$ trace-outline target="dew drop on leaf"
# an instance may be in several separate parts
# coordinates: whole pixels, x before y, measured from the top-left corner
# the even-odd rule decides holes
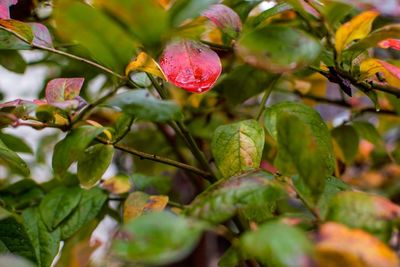
[[[198,42],[187,40],[183,40],[168,44],[163,53],[160,60],[160,65],[166,75],[169,82],[187,91],[197,93],[201,93],[209,90],[214,85],[221,73],[222,69],[219,57],[216,53],[206,46]]]

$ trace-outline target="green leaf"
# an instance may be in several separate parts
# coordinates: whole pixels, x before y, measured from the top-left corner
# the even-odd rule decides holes
[[[15,152],[25,153],[32,154],[33,152],[29,145],[21,138],[17,137],[16,136],[4,133],[0,133],[0,140],[2,140],[7,147],[12,147]]]
[[[164,265],[175,262],[183,258],[191,252],[199,240],[203,225],[189,220],[183,217],[172,214],[168,212],[157,212],[155,213],[149,213],[127,223],[122,229],[123,235],[129,237],[122,240],[116,240],[113,245],[113,252],[118,256],[132,263],[152,265]]]
[[[52,232],[48,232],[46,227],[40,216],[39,211],[35,208],[27,208],[22,214],[23,219],[25,228],[35,250],[36,257],[39,267],[50,267],[53,261],[59,250],[60,240],[60,229],[58,228]]]
[[[196,0],[177,0],[174,4],[170,11],[169,10],[172,25],[176,27],[186,20],[194,18],[200,15],[203,10],[207,9],[210,5],[218,3],[218,1],[216,0],[204,0],[200,1]]]
[[[266,88],[273,78],[274,76],[264,71],[256,69],[250,66],[246,65],[242,65],[235,68],[228,74],[222,77],[218,83],[213,90],[219,91],[223,97],[227,98],[228,102],[233,105],[237,105],[242,103],[249,98],[258,94],[262,92]]]
[[[123,22],[128,29],[139,39],[141,43],[147,47],[157,45],[162,40],[162,36],[169,32],[168,13],[155,1],[129,0],[110,1],[108,0],[95,0],[95,3],[99,4],[99,6],[104,7]],[[139,12],[132,13],[132,10],[136,10]]]
[[[383,146],[383,142],[381,136],[375,127],[375,126],[368,122],[362,121],[353,121],[351,124],[357,132],[360,137],[366,140],[379,147]]]
[[[4,51],[0,50],[0,65],[1,65],[8,70],[19,74],[23,74],[26,70],[27,64],[19,52],[11,50]],[[1,44],[1,40],[0,38],[0,42]]]
[[[276,221],[272,221],[262,225],[255,231],[245,233],[240,239],[240,246],[244,254],[249,257],[258,259],[268,266],[281,267],[291,267],[306,266],[306,263],[311,263],[314,253],[312,243],[308,239],[305,233],[298,229]]]
[[[359,146],[359,136],[357,131],[352,126],[348,125],[343,125],[333,129],[331,132],[332,135],[339,145],[340,148],[343,153],[344,159],[347,164],[351,164],[354,160],[357,154]]]
[[[96,217],[100,211],[107,198],[107,196],[101,189],[97,188],[91,188],[93,189],[83,191],[81,199],[79,204],[70,216],[60,225],[61,229],[61,235],[62,241],[70,237],[75,233],[83,226],[88,223]]]
[[[269,132],[278,142],[278,155],[276,161],[279,169],[286,175],[291,175],[298,172],[305,185],[307,185],[314,192],[316,198],[324,191],[325,177],[333,173],[335,166],[335,160],[330,133],[326,125],[318,113],[313,109],[305,105],[293,102],[284,102],[272,106],[265,111],[265,125]]]
[[[187,215],[211,222],[215,224],[221,223],[231,218],[240,211],[244,214],[247,219],[258,222],[272,217],[276,207],[276,202],[285,195],[280,184],[272,180],[273,176],[263,171],[257,171],[239,176],[221,180],[196,197],[194,201],[189,205],[185,212]]]
[[[13,34],[20,39],[25,42],[29,44],[31,44],[34,38],[34,35],[31,27],[29,24],[16,20],[6,20],[0,19],[0,28],[4,29]]]
[[[162,122],[181,119],[182,117],[179,106],[175,103],[173,101],[161,100],[154,98],[146,89],[141,89],[127,92],[119,94],[106,103],[111,106],[115,106],[121,108],[123,112],[129,115],[133,116],[138,119],[151,121],[158,122]]]
[[[256,67],[264,69],[268,71],[276,72],[293,71],[308,66],[317,59],[321,51],[321,47],[318,41],[306,33],[295,28],[283,26],[275,26],[270,25],[253,31],[244,32],[237,46],[237,52],[247,63]]]
[[[87,187],[91,187],[95,185],[102,177],[105,172],[111,163],[114,152],[114,147],[111,145],[96,144],[96,145],[89,147],[78,161],[78,177],[82,186]]]
[[[52,162],[53,169],[56,175],[58,175],[61,177],[66,173],[71,164],[79,159],[83,155],[85,150],[97,135],[99,135],[103,130],[102,128],[98,128],[91,126],[83,126],[74,129],[70,132],[69,132],[65,138],[56,144],[53,155]]]
[[[13,34],[3,29],[0,29],[0,49],[2,50],[24,50],[31,49],[31,45],[23,41],[17,37]]]
[[[230,177],[251,169],[258,168],[260,165],[265,138],[264,131],[257,121],[253,120],[248,120],[218,127],[214,133],[211,146],[213,155],[217,166],[223,177]]]
[[[322,11],[325,16],[328,23],[335,28],[336,27],[340,25],[340,21],[341,23],[349,13],[355,9],[350,5],[349,5],[344,2],[334,1],[330,1],[326,3],[324,3],[324,7]]]
[[[218,263],[218,266],[221,267],[235,267],[239,265],[240,261],[240,255],[238,251],[235,248],[231,247],[227,249],[221,257]]]
[[[29,176],[30,172],[28,165],[18,156],[18,154],[11,150],[5,145],[1,139],[0,140],[0,164],[2,164],[19,173],[25,176]]]
[[[118,24],[99,11],[87,5],[74,0],[59,0],[56,5],[54,16],[55,22],[58,26],[57,29],[60,35],[77,42],[83,45],[89,52],[91,57],[100,63],[122,74],[125,68],[131,58],[135,53],[137,45]],[[118,44],[115,43],[117,40]]]
[[[364,192],[353,192],[349,191],[339,193],[330,201],[328,210],[326,220],[331,221],[339,222],[353,228],[360,228],[375,235],[382,240],[387,241],[390,239],[394,228],[394,220],[398,219],[400,215],[400,207],[386,199],[380,196],[366,193]]]
[[[36,259],[35,250],[23,225],[20,217],[16,215],[10,213],[1,208],[0,209],[0,240],[11,253],[21,256],[31,261],[36,263]]]
[[[57,227],[60,223],[70,215],[77,206],[82,196],[82,190],[78,187],[66,188],[68,187],[57,187],[48,193],[43,199],[40,204],[39,209],[41,216],[47,227],[51,231]]]

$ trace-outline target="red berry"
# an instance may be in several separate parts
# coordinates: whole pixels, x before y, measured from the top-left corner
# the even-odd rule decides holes
[[[173,42],[167,45],[160,59],[160,65],[164,72],[169,82],[187,91],[197,93],[201,93],[207,91],[214,85],[221,73],[222,69],[219,57],[216,53],[206,46],[198,42],[187,40],[180,40],[182,41]]]

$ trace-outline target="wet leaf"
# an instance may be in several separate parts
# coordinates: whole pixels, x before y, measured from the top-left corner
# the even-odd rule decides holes
[[[80,183],[83,187],[88,188],[93,187],[102,177],[108,168],[112,161],[113,156],[114,152],[114,148],[112,145],[96,144],[86,149],[84,153],[78,161],[78,172],[77,172]]]
[[[147,54],[143,52],[141,52],[136,58],[129,63],[125,70],[125,74],[128,76],[131,72],[136,72],[140,71],[145,72],[158,77],[162,78],[163,80],[167,80],[163,71],[156,61]]]
[[[316,249],[319,266],[339,267],[343,266],[366,267],[374,267],[378,266],[393,267],[399,266],[399,261],[395,252],[393,251],[382,242],[364,231],[357,229],[352,229],[340,224],[330,222],[332,223],[325,223],[320,227]]]
[[[224,125],[217,128],[213,135],[211,147],[213,156],[214,156],[216,164],[223,177],[230,177],[244,172],[245,171],[257,168],[260,166],[261,158],[264,145],[264,131],[257,121],[253,120],[247,120],[228,125]]]
[[[217,4],[211,6],[200,14],[206,17],[210,20],[219,28],[225,33],[232,38],[236,38],[242,29],[242,24],[240,18],[235,11],[225,5],[221,4]]]
[[[339,222],[353,228],[360,228],[386,241],[390,238],[394,226],[394,222],[400,215],[400,207],[386,199],[380,196],[361,192],[352,192],[342,192],[337,194],[330,202],[326,218],[329,221]]]
[[[206,46],[198,42],[187,40],[180,40],[168,44],[164,50],[160,60],[160,65],[169,81],[173,84],[190,92],[201,93],[209,90],[214,85],[221,73],[222,69],[219,57],[216,53]]]
[[[236,48],[237,53],[242,57],[245,62],[258,68],[261,68],[271,72],[287,72],[303,68],[316,60],[320,53],[321,49],[319,42],[310,35],[298,29],[290,27],[273,25],[269,25],[252,31],[244,32]]]
[[[348,22],[344,24],[336,31],[335,38],[335,47],[336,51],[340,54],[350,43],[356,40],[365,38],[369,34],[371,30],[372,24],[374,20],[380,13],[373,11],[367,11],[358,15]]]
[[[162,122],[181,119],[182,117],[179,106],[175,102],[166,100],[161,100],[157,99],[150,94],[148,90],[143,89],[139,90],[136,90],[123,93],[117,95],[106,103],[111,106],[115,106],[121,108],[123,112],[138,119],[158,122]]]
[[[137,191],[130,194],[126,200],[124,204],[124,220],[125,222],[130,220],[135,219],[147,213],[152,212],[159,212],[164,210],[167,205],[169,200],[168,196],[163,196],[149,195],[139,191]]]
[[[365,60],[361,63],[360,68],[361,74],[362,72],[363,77],[367,78],[368,77],[373,77],[378,73],[382,73],[387,83],[391,85],[396,87],[400,87],[400,67],[398,67],[381,60],[373,58],[372,58]]]
[[[247,257],[258,259],[268,266],[285,267],[303,267],[312,266],[314,254],[314,249],[311,242],[307,237],[305,233],[301,230],[276,221],[272,221],[259,226],[259,228],[255,231],[245,233],[240,239],[240,246]]]
[[[273,180],[273,176],[263,171],[258,171],[245,174],[241,176],[232,177],[227,179],[221,180],[196,197],[192,203],[184,210],[185,214],[216,224],[225,222],[239,212],[243,212],[244,216],[248,219],[254,221],[263,221],[271,218],[276,206],[277,201],[285,196],[282,188],[280,184]]]
[[[203,225],[189,220],[183,217],[174,215],[168,212],[154,212],[141,216],[134,220],[130,221],[124,225],[120,234],[125,238],[114,242],[112,250],[117,256],[129,261],[132,263],[152,265],[164,265],[178,261],[188,255],[199,241]]]

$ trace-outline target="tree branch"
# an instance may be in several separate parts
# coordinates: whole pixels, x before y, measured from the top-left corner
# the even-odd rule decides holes
[[[202,177],[212,182],[213,176],[209,173],[192,166],[173,160],[152,154],[150,154],[119,144],[113,144],[106,140],[99,137],[95,139],[100,142],[100,143],[112,145],[117,149],[128,153],[137,156],[141,159],[144,159],[162,163],[179,168],[185,170],[189,171]]]

